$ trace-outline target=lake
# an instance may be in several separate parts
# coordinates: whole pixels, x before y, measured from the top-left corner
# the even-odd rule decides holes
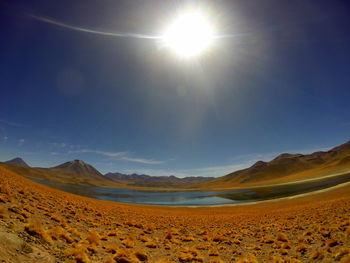
[[[196,206],[223,205],[252,202],[273,199],[307,193],[332,187],[350,181],[350,173],[345,175],[337,176],[316,181],[290,184],[285,184],[226,191],[214,192],[216,191],[146,191],[129,189],[74,185],[63,185],[52,181],[39,179],[32,179],[33,181],[61,190],[75,194],[97,199],[117,202],[139,204],[169,206]]]

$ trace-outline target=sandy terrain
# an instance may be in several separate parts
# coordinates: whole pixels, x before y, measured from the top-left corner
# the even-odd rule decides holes
[[[350,262],[350,186],[338,187],[332,190],[290,199],[247,205],[224,207],[182,208],[172,208],[121,204],[90,199],[66,193],[37,184],[1,167],[0,169],[0,262],[135,262],[298,262]]]

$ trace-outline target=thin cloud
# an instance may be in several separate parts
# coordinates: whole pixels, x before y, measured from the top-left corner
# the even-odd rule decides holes
[[[121,160],[125,160],[126,161],[139,163],[148,164],[161,164],[165,162],[166,161],[160,161],[149,159],[140,158],[126,157],[122,157]]]
[[[115,159],[125,161],[138,163],[147,164],[161,164],[165,162],[166,161],[162,161],[156,160],[143,158],[131,157],[129,156],[129,152],[113,152],[96,150],[86,149],[82,149],[80,150],[71,151],[67,152],[70,154],[77,153],[92,153],[96,154]]]
[[[25,125],[20,123],[9,121],[4,119],[0,119],[0,124],[6,125],[7,126],[16,127],[20,128],[18,127],[25,127]]]
[[[146,39],[159,39],[162,37],[158,36],[155,36],[143,34],[132,33],[112,32],[101,31],[83,27],[71,25],[55,20],[50,18],[39,16],[34,15],[30,15],[28,16],[39,21],[58,26],[72,30],[88,33],[96,34],[115,37],[131,38]]]
[[[64,143],[53,143],[51,144],[55,147],[63,148],[67,145]]]
[[[79,145],[75,145],[63,142],[53,142],[49,144],[53,146],[53,147],[60,148],[65,148],[76,149],[82,147]]]
[[[21,138],[23,139],[19,139],[18,142],[18,146],[22,146],[24,144],[25,140],[26,139]]]
[[[115,158],[123,156],[128,154],[128,152],[116,152],[100,151],[94,151],[95,153],[106,156],[107,157]]]
[[[127,152],[113,152],[103,151],[87,149],[82,149],[80,150],[76,150],[67,152],[70,154],[75,153],[93,153],[101,155],[108,157],[110,157],[114,158],[123,156],[127,154]]]

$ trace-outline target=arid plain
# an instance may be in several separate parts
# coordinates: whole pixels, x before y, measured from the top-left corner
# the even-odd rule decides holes
[[[3,262],[156,262],[327,262],[350,262],[350,186],[346,185],[325,191],[290,199],[283,199],[247,205],[218,207],[182,208],[130,205],[95,200],[63,192],[37,184],[4,168],[0,168],[0,243],[1,247],[0,258]]]

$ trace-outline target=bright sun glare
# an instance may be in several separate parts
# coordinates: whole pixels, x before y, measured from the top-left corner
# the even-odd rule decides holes
[[[174,50],[176,54],[182,57],[191,57],[196,56],[202,53],[209,48],[213,41],[213,29],[207,18],[202,14],[198,12],[194,12],[181,15],[172,23],[163,35],[162,40],[165,46],[170,48]]]

